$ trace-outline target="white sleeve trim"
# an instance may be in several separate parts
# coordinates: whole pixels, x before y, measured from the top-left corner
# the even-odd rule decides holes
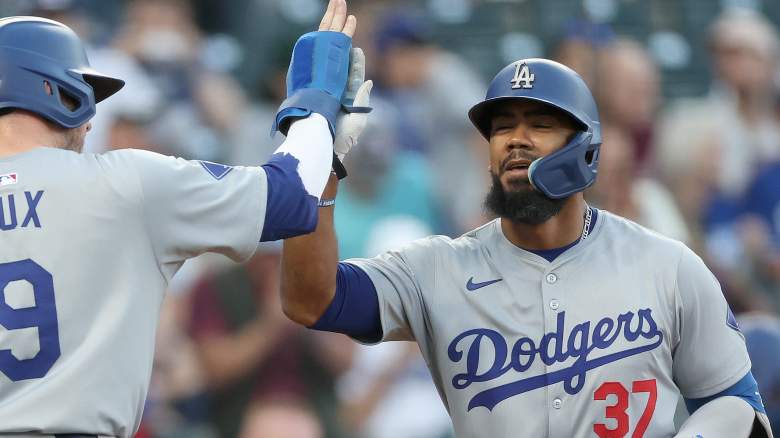
[[[306,118],[294,121],[290,127],[285,140],[275,153],[289,153],[299,160],[298,172],[306,190],[310,195],[320,198],[328,179],[332,167],[333,141],[327,120],[321,114],[313,113]]]

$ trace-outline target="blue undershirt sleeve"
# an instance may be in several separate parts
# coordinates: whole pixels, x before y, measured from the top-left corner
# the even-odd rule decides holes
[[[318,216],[317,203],[318,199],[307,192],[298,172],[299,162],[292,154],[275,153],[263,167],[267,177],[267,195],[265,219],[261,236],[261,242],[278,240],[310,233],[316,229]]]
[[[757,383],[751,372],[748,372],[742,379],[729,388],[717,394],[708,397],[696,399],[691,399],[685,398],[685,403],[690,415],[705,404],[719,397],[728,396],[735,396],[743,399],[757,411],[761,413],[766,413],[760,396]]]
[[[380,341],[382,337],[382,331],[377,291],[369,276],[361,269],[349,263],[339,262],[337,270],[337,283],[335,295],[329,306],[317,322],[308,328],[317,330],[343,333],[361,342],[372,343]]]

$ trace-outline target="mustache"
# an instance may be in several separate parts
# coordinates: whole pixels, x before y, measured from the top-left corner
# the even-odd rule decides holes
[[[528,153],[527,151],[514,149],[505,159],[504,158],[501,162],[500,170],[502,173],[508,163],[513,160],[518,160],[523,159],[532,162],[541,157]]]

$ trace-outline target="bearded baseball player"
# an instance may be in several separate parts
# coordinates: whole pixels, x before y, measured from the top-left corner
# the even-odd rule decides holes
[[[596,103],[583,80],[571,69],[546,59],[526,59],[510,64],[495,76],[484,100],[470,109],[469,118],[489,143],[489,169],[493,182],[485,204],[498,218],[454,240],[437,235],[370,259],[353,259],[339,263],[333,225],[334,205],[322,208],[316,233],[285,240],[283,262],[283,306],[288,317],[314,329],[340,332],[366,343],[395,340],[417,341],[459,437],[601,437],[645,437],[726,438],[772,436],[754,378],[744,340],[715,279],[699,257],[681,243],[663,237],[625,219],[586,205],[582,192],[595,181],[601,137]],[[676,432],[673,419],[680,392],[685,398],[691,417]],[[322,198],[335,198],[338,180],[332,177]]]
[[[207,162],[188,161],[137,150],[121,150],[99,155],[79,154],[97,103],[121,89],[123,81],[91,70],[80,40],[72,30],[57,22],[34,17],[11,17],[0,20],[0,315],[0,437],[131,437],[139,426],[150,378],[157,321],[166,285],[186,259],[211,250],[236,260],[247,259],[260,242],[312,232],[317,223],[317,205],[334,161],[334,131],[345,95],[353,95],[355,102],[366,100],[371,84],[361,80],[363,58],[354,51],[350,68],[351,38],[356,26],[355,16],[347,16],[345,0],[331,0],[318,32],[304,34],[295,46],[288,75],[288,97],[279,109],[274,127],[288,136],[267,164],[255,167],[229,167]],[[349,126],[350,114],[338,118]]]

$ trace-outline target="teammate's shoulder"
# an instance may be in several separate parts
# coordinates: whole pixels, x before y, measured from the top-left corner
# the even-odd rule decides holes
[[[155,162],[173,159],[172,157],[148,150],[127,148],[125,149],[119,149],[96,154],[92,154],[95,160],[102,162]]]

